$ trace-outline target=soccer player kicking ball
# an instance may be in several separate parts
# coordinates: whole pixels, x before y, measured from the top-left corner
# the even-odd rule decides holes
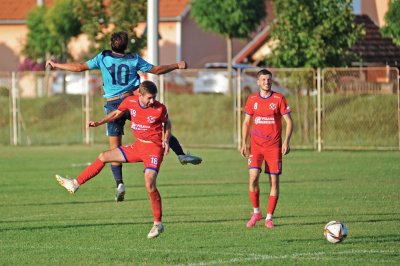
[[[156,186],[156,180],[159,169],[163,160],[163,156],[168,154],[169,150],[169,139],[171,135],[171,125],[165,105],[155,100],[157,92],[157,87],[152,81],[143,81],[139,87],[139,96],[127,96],[119,106],[118,109],[113,111],[97,122],[90,121],[88,127],[96,127],[124,116],[125,112],[129,112],[131,119],[131,128],[136,140],[133,144],[119,147],[100,153],[96,160],[84,170],[81,173],[76,179],[69,179],[56,175],[57,182],[71,193],[75,193],[80,186],[98,174],[102,170],[106,163],[115,162],[123,163],[128,162],[143,162],[145,168],[144,172],[145,186],[150,198],[154,220],[154,225],[148,234],[147,238],[154,238],[164,231],[162,220],[162,210],[161,197]]]
[[[241,153],[243,157],[246,157],[247,151],[247,141],[249,134],[251,121],[252,123],[252,130],[250,140],[250,146],[248,159],[249,179],[249,194],[253,209],[253,214],[251,218],[247,223],[247,227],[254,227],[258,221],[264,219],[260,210],[260,195],[259,178],[263,161],[265,161],[265,173],[269,174],[270,191],[265,224],[266,228],[273,228],[274,226],[272,219],[277,203],[279,195],[279,176],[282,170],[282,155],[288,154],[290,150],[290,140],[293,129],[293,122],[290,115],[291,110],[286,101],[284,95],[271,91],[272,81],[272,73],[266,69],[262,69],[257,74],[257,83],[260,89],[258,93],[254,93],[248,97],[244,110],[245,116],[242,126],[242,142]],[[284,139],[282,143],[282,127],[281,118],[283,117],[286,123],[286,131]]]

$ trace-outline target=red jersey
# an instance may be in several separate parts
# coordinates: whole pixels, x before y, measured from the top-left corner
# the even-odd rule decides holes
[[[281,146],[282,123],[281,119],[283,115],[292,112],[286,101],[285,97],[281,93],[273,92],[268,98],[262,98],[258,92],[250,95],[247,100],[244,112],[252,117],[252,125],[251,140],[257,144],[262,146],[277,147]]]
[[[117,110],[124,111],[129,111],[131,118],[131,127],[133,135],[137,138],[148,141],[152,141],[153,143],[161,145],[162,141],[163,126],[162,123],[166,123],[168,116],[166,106],[156,100],[153,105],[147,108],[140,106],[139,96],[130,96],[125,98],[119,106]]]

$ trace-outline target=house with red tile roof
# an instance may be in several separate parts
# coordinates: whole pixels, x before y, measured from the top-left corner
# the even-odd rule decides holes
[[[159,33],[161,37],[159,42],[160,48],[160,64],[164,64],[182,60],[187,60],[191,68],[198,68],[203,67],[206,62],[226,62],[226,42],[224,38],[215,34],[203,31],[194,21],[190,14],[189,0],[159,0]],[[0,10],[0,54],[2,58],[0,62],[0,71],[4,71],[17,70],[19,64],[24,58],[21,52],[28,32],[25,20],[28,12],[38,5],[50,6],[54,4],[54,0],[1,0],[4,4]],[[81,60],[83,54],[87,53],[87,38],[80,36],[71,41],[69,48],[74,60]],[[236,54],[247,45],[248,40],[243,40],[235,39],[233,42],[233,53]],[[264,22],[260,25],[260,30],[271,20],[272,8],[271,0],[265,0],[268,8],[268,16]],[[137,31],[141,33],[145,30],[145,22],[139,24]],[[143,51],[143,55],[146,59],[146,51]]]
[[[160,65],[181,60],[187,60],[191,68],[202,68],[206,62],[226,62],[226,43],[224,38],[209,32],[205,32],[198,26],[190,15],[190,9],[189,0],[159,0],[159,33],[161,37],[159,42],[160,48]],[[24,58],[21,52],[28,32],[25,20],[28,12],[36,6],[42,4],[48,6],[53,5],[55,0],[2,0],[0,11],[0,65],[0,71],[6,71],[17,70],[19,64]],[[371,60],[387,58],[381,53],[386,53],[389,57],[398,55],[398,47],[388,44],[391,40],[373,41],[368,37],[369,32],[375,32],[371,36],[379,35],[378,27],[384,26],[384,16],[388,9],[390,0],[353,0],[354,4],[359,3],[358,8],[355,13],[361,15],[368,15],[370,19],[377,28],[373,29],[369,26],[366,38],[358,43],[354,48],[362,57],[364,64]],[[268,15],[265,20],[261,22],[257,31],[252,35],[250,40],[233,40],[233,59],[235,63],[248,63],[257,64],[273,49],[274,45],[269,36],[270,25],[274,18],[272,0],[265,0]],[[74,60],[81,60],[88,51],[88,39],[82,35],[70,41],[69,48]],[[145,22],[139,24],[137,31],[141,34],[145,29]],[[393,61],[386,59],[380,62],[374,61],[375,65]],[[364,18],[358,22],[363,23],[368,21]],[[371,51],[374,44],[377,51]],[[371,57],[372,53],[376,54],[375,59]],[[142,54],[146,59],[146,50]]]
[[[387,65],[400,67],[400,47],[395,45],[390,38],[383,37],[380,32],[380,28],[385,25],[384,17],[389,8],[390,0],[353,0],[354,8],[354,12],[356,16],[355,20],[357,24],[363,25],[366,31],[366,35],[353,46],[352,50],[361,60],[352,63],[353,66],[378,66]],[[264,29],[257,34],[250,42],[234,56],[233,61],[238,64],[241,63],[248,63],[256,65],[268,55],[276,44],[270,40],[270,25],[267,25]]]

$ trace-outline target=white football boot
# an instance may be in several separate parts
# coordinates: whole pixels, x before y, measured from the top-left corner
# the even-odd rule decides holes
[[[116,202],[120,202],[124,201],[124,196],[126,192],[126,191],[125,187],[123,183],[120,183],[118,186],[116,195],[115,196],[115,200]]]
[[[160,224],[154,224],[147,236],[148,239],[154,238],[158,236],[163,232],[164,232],[164,228],[162,223],[158,223]]]
[[[73,179],[65,178],[59,175],[55,175],[56,179],[60,185],[64,187],[69,193],[74,194],[78,189],[80,185],[79,185],[75,179]]]

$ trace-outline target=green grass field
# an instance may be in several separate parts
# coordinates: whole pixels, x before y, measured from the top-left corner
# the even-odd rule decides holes
[[[54,180],[54,174],[66,174],[74,178],[83,168],[84,163],[92,161],[106,146],[98,145],[91,147],[82,146],[12,147],[0,146],[0,265],[288,265],[400,265],[400,152],[328,152],[294,151],[284,160],[284,173],[281,179],[281,195],[275,215],[276,228],[267,230],[261,222],[254,228],[246,228],[245,224],[252,210],[248,195],[246,161],[234,150],[200,149],[191,151],[204,157],[204,162],[199,166],[180,166],[174,154],[170,154],[164,161],[158,180],[158,185],[163,201],[165,232],[158,238],[147,241],[146,236],[152,225],[152,217],[148,197],[143,185],[142,164],[125,165],[124,170],[127,189],[126,201],[119,204],[113,202],[115,188],[108,165],[97,177],[81,187],[75,196],[69,194]],[[336,219],[342,220],[348,226],[349,236],[342,244],[330,244],[324,239],[322,229],[327,222]],[[263,174],[261,208],[266,209],[267,178]]]

